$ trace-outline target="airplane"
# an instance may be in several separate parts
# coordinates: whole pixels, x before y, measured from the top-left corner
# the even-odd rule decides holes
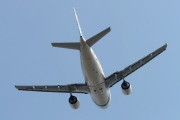
[[[117,83],[122,80],[121,88],[123,93],[123,94],[128,95],[131,93],[132,89],[131,84],[125,80],[125,78],[157,56],[161,53],[166,50],[167,44],[164,45],[153,52],[144,57],[132,64],[123,69],[124,70],[116,71],[107,77],[106,78],[100,63],[95,53],[93,52],[92,47],[97,42],[108,33],[111,31],[110,27],[109,27],[90,38],[86,40],[83,36],[82,32],[78,18],[75,8],[72,9],[74,9],[74,13],[79,31],[80,35],[80,42],[51,43],[53,47],[67,48],[69,49],[78,50],[80,53],[80,58],[81,62],[82,72],[83,73],[85,82],[83,83],[78,83],[63,85],[33,85],[29,86],[15,85],[15,87],[19,90],[29,91],[50,92],[64,93],[68,93],[70,94],[69,101],[70,106],[74,109],[78,109],[80,105],[80,103],[77,97],[71,94],[76,93],[80,93],[89,94],[96,105],[104,109],[108,107],[111,98],[110,89],[111,87]]]

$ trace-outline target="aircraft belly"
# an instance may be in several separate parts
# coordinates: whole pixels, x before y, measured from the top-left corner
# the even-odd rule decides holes
[[[107,106],[110,100],[110,94],[109,89],[106,88],[104,81],[104,74],[101,66],[99,61],[98,60],[97,56],[95,55],[92,49],[87,46],[85,46],[81,48],[81,64],[83,72],[86,82],[89,87],[90,91],[90,94],[93,100],[98,106],[103,107]]]
[[[96,85],[101,83],[104,82],[104,74],[101,66],[97,58],[92,49],[89,49],[88,48],[84,49],[81,53],[81,62],[84,76],[86,76],[88,80],[90,85]]]
[[[90,83],[91,81],[91,85],[96,85],[102,83],[104,80],[104,78],[101,72],[97,66],[93,65],[92,61],[90,60],[85,61],[88,63],[84,65],[86,66],[85,67],[86,71],[85,72],[87,77],[89,81]]]
[[[110,93],[108,89],[106,88],[104,84],[101,85],[97,87],[92,88],[94,87],[90,87],[90,91],[92,91],[90,93],[93,100],[96,104],[97,105],[101,107],[105,107],[106,105],[106,108],[110,100]]]

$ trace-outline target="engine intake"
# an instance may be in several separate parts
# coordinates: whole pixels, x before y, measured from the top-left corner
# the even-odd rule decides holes
[[[132,89],[132,88],[129,82],[128,82],[124,80],[122,84],[121,85],[122,90],[123,94],[128,95],[131,93]]]
[[[79,101],[76,96],[71,95],[69,99],[69,103],[71,107],[71,108],[76,109],[78,109],[80,105]]]

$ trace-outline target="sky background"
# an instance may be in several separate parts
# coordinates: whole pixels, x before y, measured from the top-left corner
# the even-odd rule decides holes
[[[180,57],[179,53],[180,49],[180,1],[178,0],[93,0],[89,1],[81,0],[12,0],[0,0],[0,120],[7,120],[76,120],[90,120],[94,119],[109,120],[154,120],[158,119],[165,120],[180,120],[180,78],[179,73],[180,63],[179,61]],[[51,42],[75,42],[79,41],[79,34],[73,11],[74,6],[77,12],[84,36],[87,39],[110,26],[112,31],[92,47],[101,62],[105,75],[107,76],[116,71],[121,70],[148,54],[152,52],[166,43],[168,45],[167,50],[147,64],[126,78],[131,84],[133,89],[132,94],[128,96],[123,95],[120,88],[121,82],[118,83],[111,88],[111,101],[109,107],[104,110],[96,106],[89,95],[79,94],[74,94],[80,99],[80,108],[76,110],[71,109],[68,102],[69,94],[62,93],[52,93],[30,92],[19,91],[15,89],[14,85],[51,85],[77,83],[84,82],[80,64],[79,51],[66,49],[54,48],[51,46]]]

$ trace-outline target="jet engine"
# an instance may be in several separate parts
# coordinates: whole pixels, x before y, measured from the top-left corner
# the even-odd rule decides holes
[[[123,94],[128,95],[131,93],[132,89],[132,88],[129,82],[128,82],[124,80],[122,84],[121,85],[122,90]]]
[[[76,96],[71,95],[69,99],[69,103],[71,107],[71,108],[75,109],[79,108],[80,104],[79,101]]]

